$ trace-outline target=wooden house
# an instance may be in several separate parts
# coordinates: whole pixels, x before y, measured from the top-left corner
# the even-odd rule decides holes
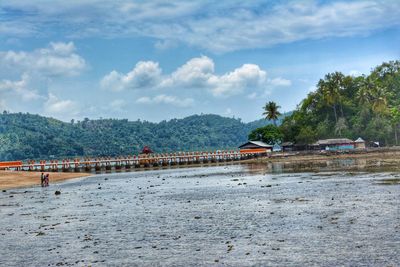
[[[355,142],[347,138],[338,138],[336,139],[329,139],[319,140],[314,144],[313,145],[314,149],[325,150],[333,151],[346,150],[351,150],[355,148]]]
[[[281,144],[282,150],[283,151],[285,152],[290,151],[294,151],[294,143],[292,142],[284,142]]]
[[[265,143],[261,141],[248,141],[248,142],[240,146],[239,145],[240,153],[260,153],[260,154],[272,152],[273,146]]]
[[[354,141],[355,148],[358,149],[364,149],[366,148],[366,144],[364,140],[360,137],[358,139]]]

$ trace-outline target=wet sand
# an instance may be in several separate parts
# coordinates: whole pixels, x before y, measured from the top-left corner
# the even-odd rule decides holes
[[[353,150],[340,153],[340,152],[332,152],[322,151],[320,152],[316,151],[312,153],[302,152],[283,152],[273,153],[272,157],[266,158],[261,158],[257,161],[289,161],[293,162],[312,161],[319,161],[337,159],[370,159],[368,160],[395,159],[400,160],[400,149],[396,147],[397,148],[392,148],[377,150]]]
[[[40,180],[41,172],[16,171],[0,171],[0,188],[1,190],[13,188],[27,187],[36,186],[40,186]],[[84,177],[92,175],[88,173],[59,173],[49,172],[49,175],[50,183],[59,182],[70,179]]]
[[[88,179],[71,180],[44,188],[17,189],[0,192],[0,237],[0,266],[397,266],[400,261],[398,250],[400,243],[400,172],[383,169],[378,172],[328,171],[331,166],[336,168],[339,163],[330,163],[320,167],[316,172],[304,169],[300,172],[286,172],[285,163],[245,164],[199,168],[193,168],[96,175]],[[341,161],[344,167],[355,162]],[[59,190],[62,194],[54,195],[55,190]]]
[[[384,169],[389,167],[394,171],[400,171],[400,149],[379,151],[355,150],[348,153],[332,154],[317,153],[313,154],[274,153],[273,157],[263,158],[249,159],[238,162],[199,164],[200,165],[193,164],[186,166],[179,166],[171,167],[171,169],[181,168],[204,167],[227,165],[254,164],[263,164],[269,166],[272,172],[276,168],[280,169],[285,168],[285,171],[289,171],[292,169],[293,172],[322,170],[327,168],[332,171],[351,170],[379,171],[379,169]],[[14,188],[28,187],[40,185],[40,172],[16,171],[4,171],[0,170],[0,190]],[[58,173],[50,172],[50,182],[58,182],[70,179],[84,177],[92,175],[93,174],[83,172],[77,173]],[[335,163],[340,161],[340,165]],[[157,167],[148,169],[157,169]]]

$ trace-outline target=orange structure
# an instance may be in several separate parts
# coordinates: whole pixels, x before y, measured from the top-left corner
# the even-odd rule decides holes
[[[248,142],[240,146],[239,145],[240,153],[243,154],[247,154],[245,153],[252,154],[262,154],[270,152],[272,152],[272,150],[273,146],[265,143],[261,141],[248,141]]]
[[[17,169],[22,168],[22,161],[9,161],[5,162],[0,162],[0,170],[5,170],[10,168]]]
[[[37,161],[33,160],[29,160],[25,162],[20,161],[6,162],[0,162],[0,169],[22,170],[35,171],[52,171],[56,172],[61,171],[65,172],[76,171],[105,171],[136,168],[143,168],[164,167],[180,165],[203,164],[225,162],[241,160],[245,160],[251,158],[266,155],[266,152],[271,151],[271,148],[263,148],[262,150],[254,149],[248,150],[244,149],[238,150],[197,151],[187,152],[163,153],[142,153],[138,155],[134,155],[111,157],[100,157],[92,158],[88,157],[57,160],[41,160]]]

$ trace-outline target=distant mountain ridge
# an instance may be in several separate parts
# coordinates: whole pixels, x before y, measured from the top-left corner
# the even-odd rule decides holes
[[[125,119],[103,119],[91,120],[87,119],[74,123],[67,123],[54,119],[37,115],[18,113],[2,113],[0,117],[0,161],[14,160],[58,158],[80,156],[109,156],[135,154],[139,152],[143,146],[148,145],[156,152],[188,151],[193,150],[209,150],[234,148],[246,141],[250,131],[256,128],[264,126],[271,123],[263,119],[258,120],[248,123],[243,123],[240,119],[228,118],[213,114],[199,115],[194,115],[181,119],[174,119],[157,123],[142,121],[129,121]]]

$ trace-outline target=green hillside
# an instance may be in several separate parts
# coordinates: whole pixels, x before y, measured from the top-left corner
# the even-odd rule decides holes
[[[400,127],[400,61],[392,61],[382,64],[373,69],[370,74],[356,77],[345,75],[339,72],[330,73],[318,82],[316,90],[308,95],[299,105],[292,115],[285,117],[280,129],[284,136],[284,141],[291,141],[301,144],[307,144],[312,143],[319,139],[343,137],[354,139],[361,137],[368,141],[378,141],[384,145],[398,145],[400,141],[399,131]]]
[[[216,115],[195,115],[182,119],[174,119],[157,123],[142,121],[132,121],[116,119],[85,120],[73,123],[67,123],[54,119],[30,114],[14,113],[10,114],[5,112],[0,115],[0,161],[20,159],[47,159],[52,157],[57,158],[77,156],[110,156],[137,153],[144,145],[148,145],[156,152],[162,152],[235,148],[247,140],[247,135],[251,130],[268,124],[267,120],[260,120],[249,123],[243,123],[240,119],[227,118]]]

